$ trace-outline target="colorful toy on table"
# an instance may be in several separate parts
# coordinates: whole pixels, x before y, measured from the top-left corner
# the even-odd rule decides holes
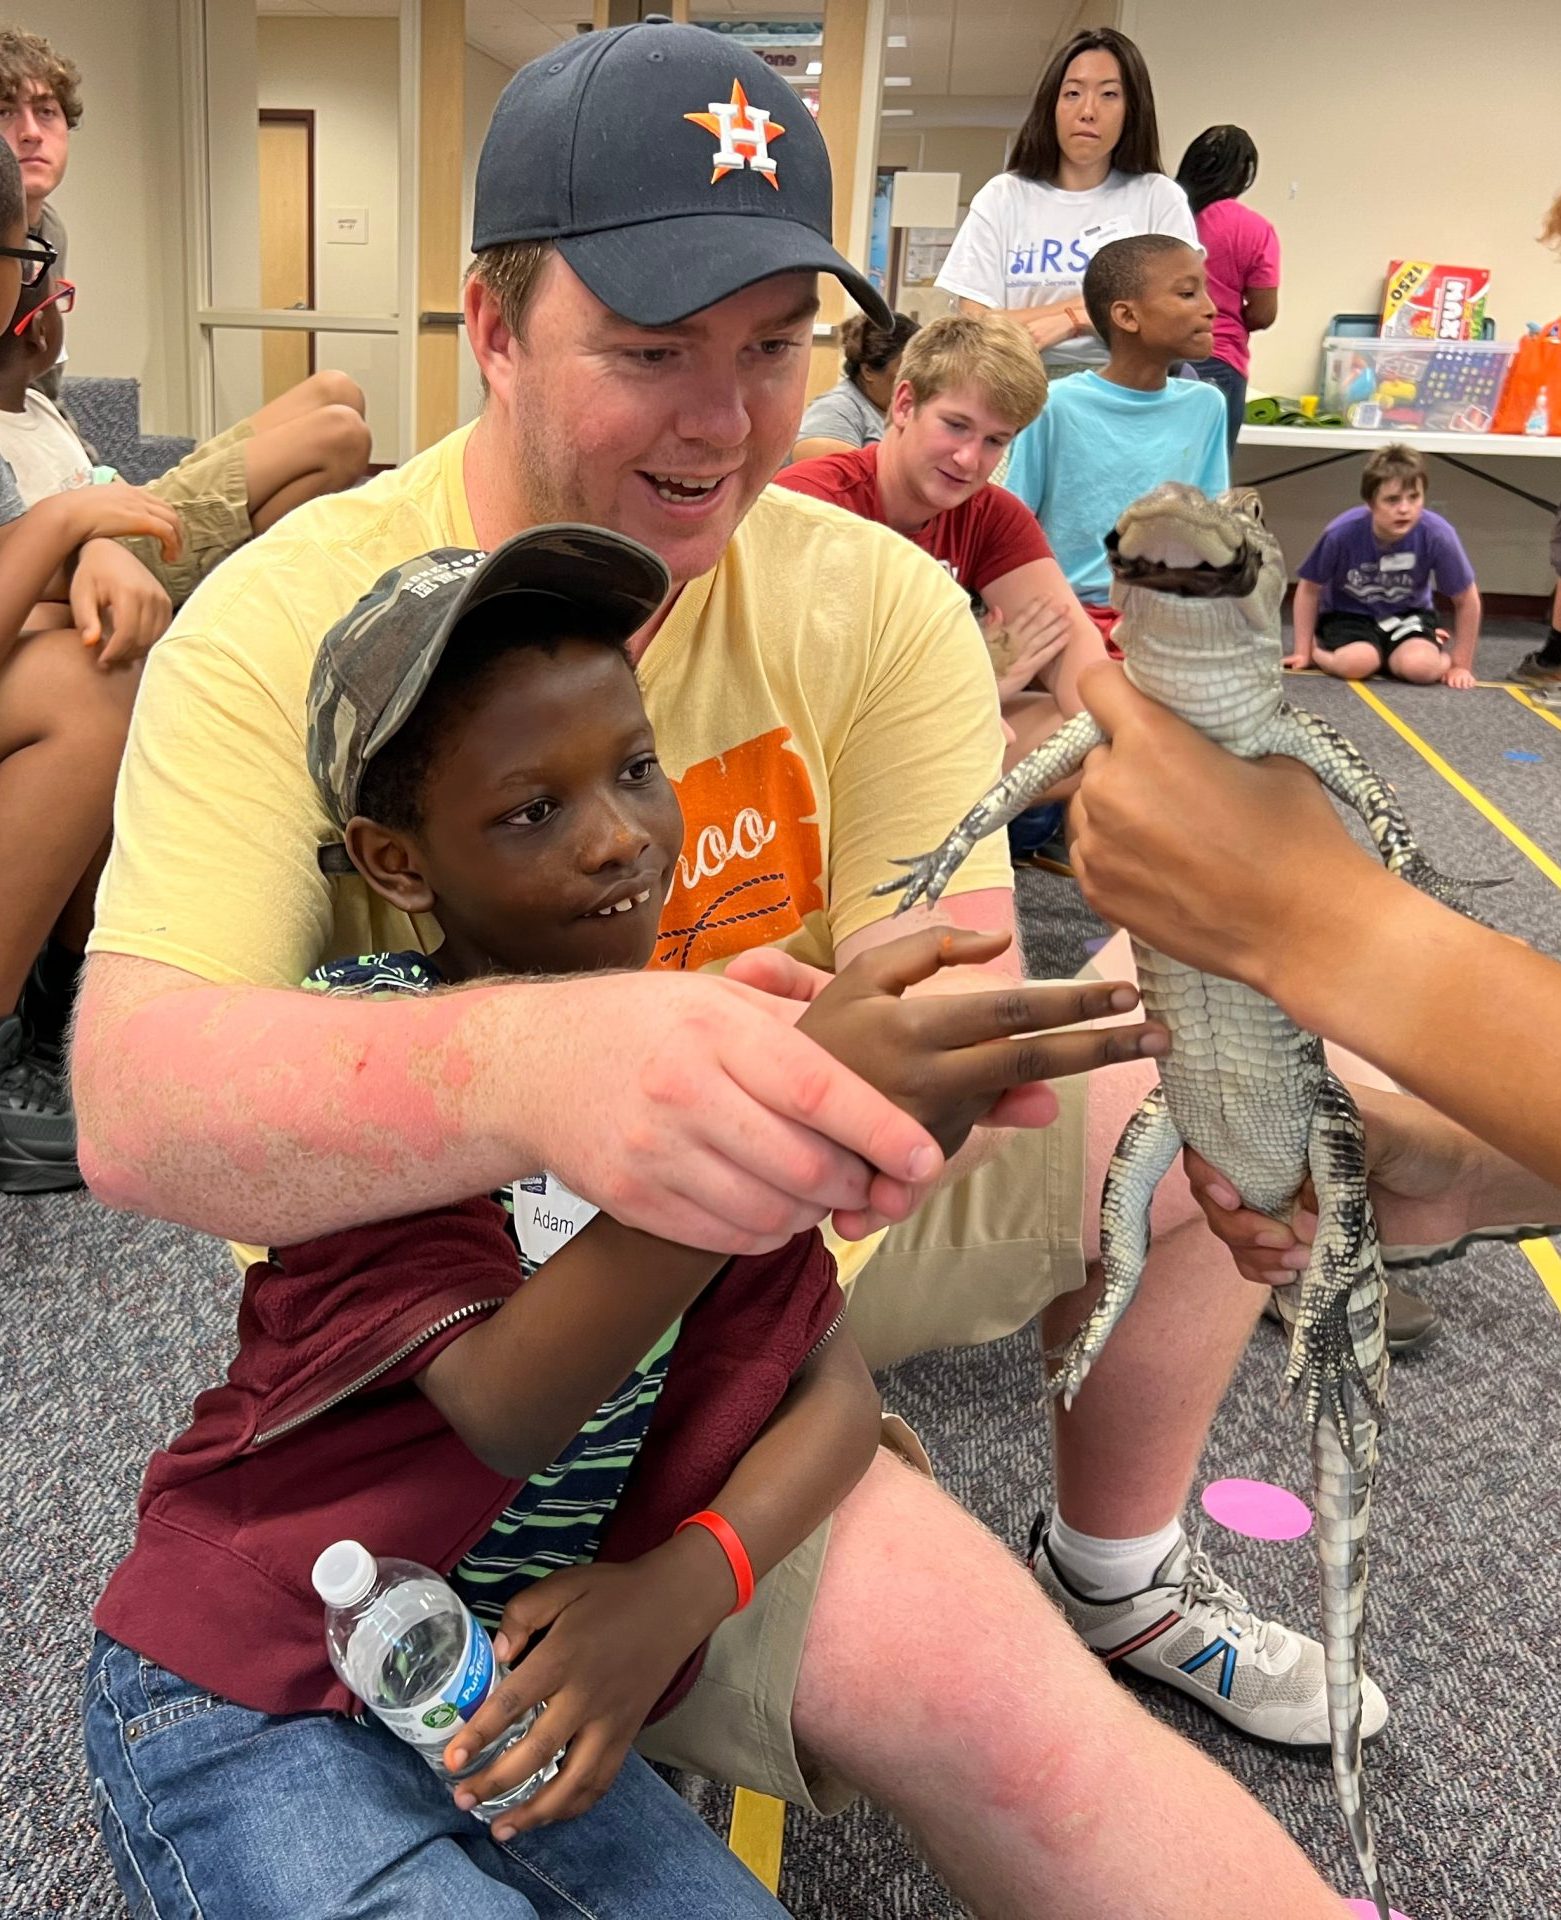
[[[1488,432],[1512,348],[1482,342],[1436,346],[1382,341],[1354,343],[1330,341],[1326,356],[1325,404],[1342,412],[1349,425],[1365,429]]]

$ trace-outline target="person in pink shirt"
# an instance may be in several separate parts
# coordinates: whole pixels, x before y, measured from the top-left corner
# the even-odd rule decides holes
[[[1217,310],[1212,356],[1192,364],[1197,375],[1219,387],[1226,401],[1228,450],[1232,461],[1243,416],[1250,363],[1249,334],[1272,326],[1277,316],[1280,257],[1279,239],[1271,222],[1239,201],[1255,180],[1258,162],[1255,145],[1246,130],[1229,124],[1206,128],[1185,150],[1176,179],[1187,194],[1205,256],[1206,284]]]

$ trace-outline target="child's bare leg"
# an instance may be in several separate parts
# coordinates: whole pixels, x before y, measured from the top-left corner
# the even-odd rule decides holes
[[[7,911],[0,919],[0,1018],[15,1009],[28,970],[111,831],[113,793],[138,678],[137,669],[100,670],[74,630],[59,629],[27,637],[0,664],[0,844],[6,848]]]
[[[294,508],[319,495],[340,491],[356,483],[366,473],[371,447],[370,433],[362,417],[350,406],[333,404],[315,408],[294,420],[260,433],[243,443],[249,517],[255,534],[263,533]]]
[[[1314,652],[1313,664],[1332,676],[1353,680],[1363,680],[1371,677],[1378,669],[1381,663],[1377,648],[1369,642],[1357,641],[1329,650],[1319,649]]]
[[[1110,1679],[1028,1575],[999,1542],[927,1480],[882,1453],[835,1516],[794,1699],[793,1724],[800,1743],[898,1816],[943,1879],[980,1920],[1099,1920],[1106,1915],[1145,1920],[1342,1920],[1344,1908],[1281,1829],[1231,1777],[1154,1720]]]
[[[363,418],[366,412],[366,401],[361,387],[346,374],[336,369],[326,369],[313,374],[258,410],[250,418],[250,424],[257,435],[285,426],[326,406],[346,406]]]
[[[1392,677],[1415,684],[1437,684],[1445,677],[1450,657],[1431,639],[1411,639],[1403,642],[1392,650],[1387,661],[1387,671]]]
[[[82,956],[93,925],[96,891],[112,845],[112,839],[110,835],[105,837],[93,856],[55,924],[53,931],[55,939],[73,954]]]

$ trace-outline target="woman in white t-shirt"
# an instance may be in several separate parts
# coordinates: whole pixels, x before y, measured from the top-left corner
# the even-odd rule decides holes
[[[1153,94],[1142,56],[1132,41],[1112,28],[1080,31],[1047,67],[1013,149],[1009,169],[977,191],[936,282],[969,314],[1003,310],[1026,327],[1053,375],[1104,364],[1107,355],[1082,306],[1083,271],[1096,251],[1108,242],[1143,233],[1167,233],[1198,247],[1197,231],[1185,194],[1161,169]]]

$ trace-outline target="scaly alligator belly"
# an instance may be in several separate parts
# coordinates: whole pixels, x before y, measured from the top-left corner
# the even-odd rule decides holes
[[[1249,1207],[1284,1216],[1304,1178],[1309,1127],[1325,1067],[1321,1043],[1295,1026],[1274,1003],[1247,988],[1184,965],[1135,941],[1133,945],[1145,1016],[1165,1022],[1173,1036],[1172,1051],[1159,1065],[1167,1108],[1181,1138],[1233,1182]]]

